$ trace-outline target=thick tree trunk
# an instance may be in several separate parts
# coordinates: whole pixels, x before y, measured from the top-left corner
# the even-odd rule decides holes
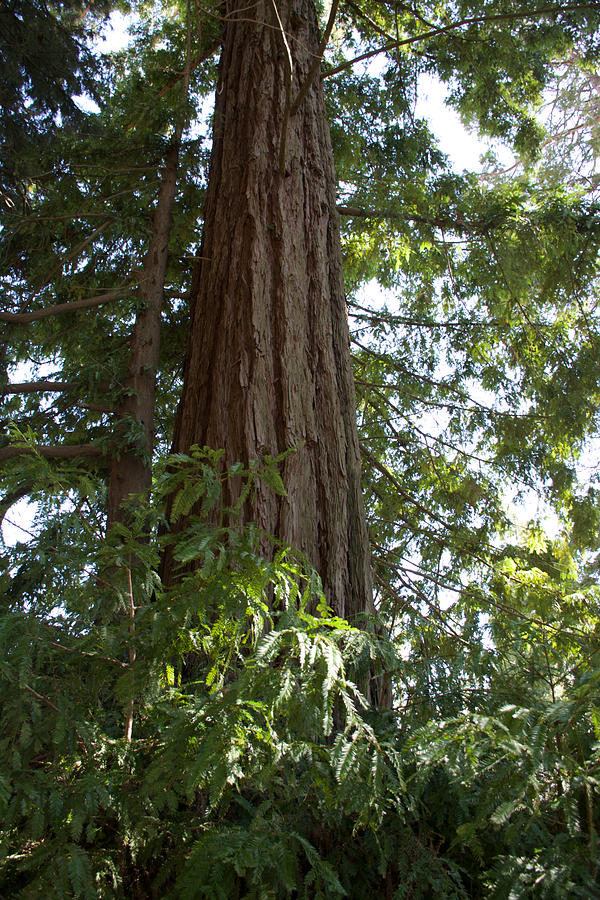
[[[191,327],[181,400],[174,439],[174,450],[186,452],[192,444],[226,449],[226,465],[297,448],[285,461],[282,474],[288,496],[280,497],[262,485],[245,515],[265,531],[300,549],[320,572],[328,601],[338,615],[352,618],[372,609],[368,539],[362,504],[359,451],[355,420],[355,397],[350,358],[332,152],[320,80],[316,77],[296,114],[288,118],[291,92],[295,97],[318,51],[319,39],[315,10],[310,0],[263,0],[249,7],[244,0],[227,0],[224,39],[214,117],[214,139],[200,263],[193,290]],[[283,23],[293,60],[293,79],[289,82],[289,57],[279,22]]]

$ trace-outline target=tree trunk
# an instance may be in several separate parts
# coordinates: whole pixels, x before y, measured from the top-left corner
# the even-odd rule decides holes
[[[298,448],[284,461],[282,475],[288,496],[279,497],[262,484],[244,517],[279,539],[300,549],[320,573],[327,598],[335,613],[351,619],[373,609],[367,530],[363,511],[353,378],[351,369],[332,150],[320,80],[316,77],[296,114],[288,117],[291,95],[296,96],[320,47],[313,0],[260,0],[250,8],[244,0],[227,0],[213,131],[213,146],[200,261],[192,291],[192,315],[182,394],[174,436],[174,451],[187,452],[192,444],[226,449],[226,465]],[[290,83],[288,45],[293,59],[293,75]],[[169,582],[170,559],[165,560],[164,578]]]
[[[159,361],[161,316],[172,212],[176,190],[179,152],[178,144],[168,150],[162,177],[154,217],[150,244],[144,261],[139,287],[141,306],[137,313],[130,346],[130,356],[125,386],[129,393],[119,411],[126,418],[122,426],[127,430],[133,423],[139,430],[138,439],[111,460],[108,489],[107,530],[115,522],[123,520],[124,504],[128,497],[142,494],[150,489],[152,476],[152,453],[154,437],[155,391],[156,373]]]

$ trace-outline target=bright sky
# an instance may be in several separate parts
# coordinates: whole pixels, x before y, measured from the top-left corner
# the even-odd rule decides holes
[[[475,131],[467,130],[455,109],[445,103],[449,91],[445,85],[430,75],[425,74],[419,78],[419,96],[416,106],[416,115],[428,121],[430,128],[438,139],[442,151],[447,154],[455,170],[460,173],[464,170],[475,172],[481,171],[481,156],[493,146],[503,165],[510,165],[514,160],[513,154],[506,148],[502,147],[496,142],[481,139]]]

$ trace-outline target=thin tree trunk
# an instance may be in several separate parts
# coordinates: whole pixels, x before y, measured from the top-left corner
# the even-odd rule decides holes
[[[133,421],[140,431],[138,440],[112,459],[109,478],[108,503],[108,527],[123,518],[123,504],[130,495],[138,495],[150,489],[152,476],[151,461],[154,437],[155,381],[159,359],[161,314],[173,205],[176,191],[179,151],[178,142],[169,149],[166,158],[154,216],[150,245],[144,261],[139,289],[141,304],[137,313],[130,346],[130,357],[125,386],[129,393],[120,409],[121,416],[127,417],[123,427],[128,428]]]
[[[227,0],[215,113],[212,156],[201,257],[192,292],[192,315],[182,394],[175,430],[174,450],[186,452],[193,443],[224,449],[226,465],[297,448],[285,461],[282,474],[288,496],[279,497],[263,484],[243,515],[265,531],[302,550],[321,575],[327,599],[337,614],[350,618],[373,610],[368,542],[362,502],[360,464],[344,290],[332,150],[320,80],[315,78],[296,114],[290,115],[290,98],[297,95],[320,47],[314,4],[309,0],[260,0],[250,11],[245,0]],[[168,584],[172,562],[167,556],[163,574]]]
[[[141,307],[137,313],[130,348],[130,359],[125,386],[128,390],[128,395],[119,412],[125,417],[124,428],[128,427],[127,419],[140,429],[139,438],[120,455],[113,457],[109,478],[107,510],[107,530],[113,522],[122,521],[124,513],[124,504],[128,497],[142,495],[151,488],[154,433],[156,374],[159,361],[161,318],[172,216],[177,185],[180,145],[184,130],[190,78],[192,34],[189,0],[186,17],[186,52],[180,103],[175,115],[173,140],[166,155],[153,222],[151,240],[144,262],[140,284]]]

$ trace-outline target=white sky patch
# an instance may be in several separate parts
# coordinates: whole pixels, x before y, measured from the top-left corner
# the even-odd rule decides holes
[[[82,112],[98,114],[100,112],[100,108],[90,96],[83,94],[85,95],[79,95],[73,96],[73,100],[76,105]]]
[[[38,505],[25,498],[12,505],[2,522],[1,531],[3,546],[7,549],[15,547],[19,543],[27,543],[35,536],[33,522],[38,510]]]
[[[542,493],[529,488],[524,490],[518,491],[517,487],[508,485],[503,492],[503,500],[509,517],[519,531],[533,521],[540,525],[548,539],[553,540],[557,538],[561,530],[561,524],[559,518],[544,498]]]
[[[467,129],[456,110],[446,102],[450,92],[449,88],[438,79],[428,74],[422,74],[419,79],[419,89],[415,112],[416,116],[426,120],[431,130],[438,139],[441,150],[446,153],[457,172],[479,172],[482,167],[482,158],[491,148],[502,166],[511,166],[516,158],[510,149],[496,141],[481,138],[475,129]]]
[[[113,12],[109,17],[107,25],[104,29],[101,37],[97,42],[95,46],[100,53],[108,53],[121,51],[130,43],[131,39],[128,29],[132,21],[132,17],[119,12]]]
[[[3,519],[0,530],[2,542],[7,549],[13,547],[19,543],[26,543],[35,536],[33,523],[38,511],[38,504],[26,498],[24,498],[11,506]],[[9,384],[19,384],[46,378],[52,375],[54,367],[49,364],[35,366],[31,363],[21,363],[9,369],[8,376]]]
[[[119,12],[113,12],[109,17],[100,37],[94,42],[93,49],[100,54],[105,54],[122,51],[130,42],[131,36],[128,30],[133,20],[132,17]],[[100,107],[86,94],[73,97],[74,102],[83,112],[96,114],[100,113]]]

